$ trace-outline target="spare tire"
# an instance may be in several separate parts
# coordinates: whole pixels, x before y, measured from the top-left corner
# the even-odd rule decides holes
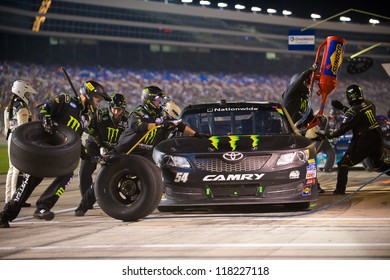
[[[121,155],[111,160],[98,171],[94,185],[94,190],[98,205],[109,216],[116,219],[126,221],[136,221],[145,217],[152,213],[157,207],[161,201],[163,184],[160,169],[149,160],[139,155],[130,154],[128,155]]]
[[[21,125],[15,129],[12,135],[10,149],[10,159],[12,164],[20,171],[36,177],[55,177],[64,176],[73,172],[77,167],[79,162],[81,149],[81,140],[78,134],[70,128],[62,124],[56,124],[55,131],[52,135],[45,132],[43,129],[42,123],[38,121],[34,121]]]

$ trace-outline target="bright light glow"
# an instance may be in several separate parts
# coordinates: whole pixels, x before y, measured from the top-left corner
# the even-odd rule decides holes
[[[224,8],[228,6],[226,3],[221,2],[217,4],[219,8]]]
[[[166,155],[164,159],[167,165],[174,167],[185,168],[190,168],[191,166],[187,159],[184,157],[178,156],[174,156]]]
[[[351,18],[343,16],[341,16],[340,19],[340,21],[347,22],[351,21]]]
[[[380,23],[379,20],[375,19],[371,19],[370,18],[369,23],[374,25],[376,24],[379,24]]]
[[[236,4],[235,7],[235,9],[240,10],[246,9],[245,8],[245,6],[244,5]]]
[[[272,14],[277,13],[277,11],[276,10],[272,8],[268,8],[267,11],[267,13]]]
[[[292,14],[292,12],[287,10],[283,10],[282,13],[283,15],[288,16]]]
[[[211,4],[211,2],[210,1],[202,0],[198,3],[200,3],[200,5],[207,6]]]
[[[312,12],[311,17],[312,19],[317,20],[315,19],[320,19],[321,17],[321,15],[313,13]]]
[[[308,159],[309,155],[309,151],[307,150],[302,150],[300,151],[287,153],[281,154],[278,160],[277,161],[276,166],[280,166],[294,163],[298,163],[300,164],[305,163]]]
[[[253,7],[252,6],[251,11],[255,12],[254,13],[262,11],[261,10],[261,8],[257,7]]]
[[[194,1],[192,0],[181,0],[182,3],[191,3]]]

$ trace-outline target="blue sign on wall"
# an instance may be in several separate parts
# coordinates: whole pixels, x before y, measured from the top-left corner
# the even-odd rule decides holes
[[[288,50],[314,50],[315,48],[315,30],[308,30],[302,31],[298,29],[296,30],[289,30],[288,43]]]

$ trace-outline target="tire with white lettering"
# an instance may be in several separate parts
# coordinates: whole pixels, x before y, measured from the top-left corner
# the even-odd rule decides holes
[[[137,155],[124,155],[114,158],[100,169],[96,177],[94,188],[95,194],[98,204],[107,215],[115,219],[126,221],[136,221],[145,217],[152,213],[158,206],[162,197],[162,188],[163,184],[160,171],[152,162],[145,158]]]
[[[10,149],[10,160],[15,167],[22,172],[37,177],[56,177],[68,175],[74,171],[77,167],[80,159],[81,143],[80,137],[70,128],[62,124],[56,125],[54,133],[51,135],[45,132],[40,121],[34,121],[19,126],[12,133]]]

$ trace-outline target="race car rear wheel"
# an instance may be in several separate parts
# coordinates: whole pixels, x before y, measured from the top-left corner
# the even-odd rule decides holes
[[[135,221],[144,218],[153,212],[159,204],[162,197],[162,187],[163,185],[160,171],[152,162],[145,158],[137,155],[123,155],[113,159],[99,170],[95,181],[94,188],[97,201],[102,210],[111,217],[119,220],[128,221]]]
[[[55,133],[49,134],[44,131],[41,122],[35,121],[18,126],[13,132],[10,147],[10,160],[15,167],[22,172],[38,177],[56,177],[68,175],[74,171],[77,167],[80,159],[81,143],[80,137],[70,128],[61,124],[55,127]]]

